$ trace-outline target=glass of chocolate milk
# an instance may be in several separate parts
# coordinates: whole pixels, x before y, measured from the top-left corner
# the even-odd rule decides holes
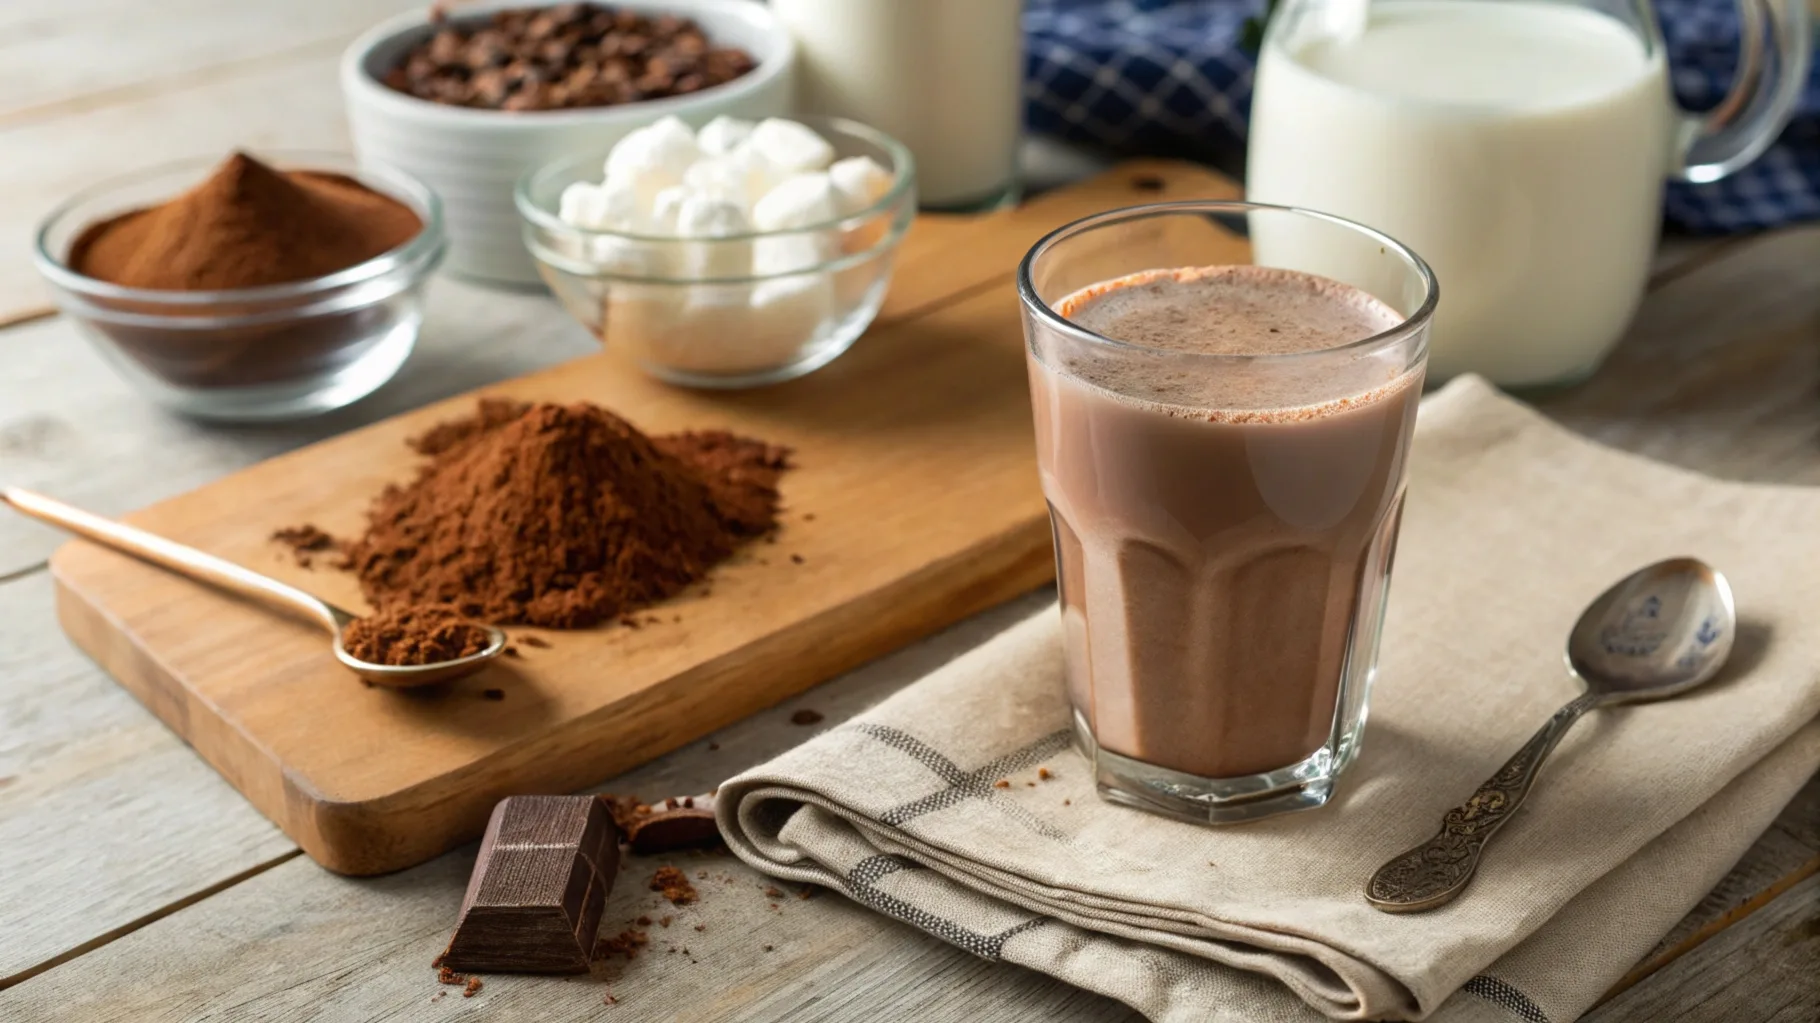
[[[1234,202],[1188,202],[1125,208],[1076,221],[1038,242],[1019,269],[1041,481],[1051,512],[1061,598],[1066,676],[1078,739],[1105,798],[1202,822],[1233,822],[1322,805],[1361,745],[1405,483],[1405,463],[1424,373],[1428,332],[1437,297],[1433,274],[1413,252],[1378,231],[1312,211]]]

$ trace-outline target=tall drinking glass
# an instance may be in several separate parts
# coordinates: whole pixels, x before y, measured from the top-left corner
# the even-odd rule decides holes
[[[1079,744],[1094,764],[1099,790],[1109,799],[1204,822],[1234,822],[1323,804],[1359,748],[1373,676],[1437,286],[1422,259],[1386,235],[1335,216],[1237,201],[1152,204],[1099,214],[1063,227],[1036,244],[1018,269],[1041,477],[1051,513],[1061,597],[1067,683]]]

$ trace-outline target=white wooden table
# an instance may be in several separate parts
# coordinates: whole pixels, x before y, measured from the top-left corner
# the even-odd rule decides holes
[[[1015,968],[983,962],[832,896],[784,903],[765,939],[713,929],[686,934],[691,955],[652,953],[607,985],[621,1003],[608,1010],[599,982],[496,977],[471,1001],[437,985],[428,964],[445,941],[473,855],[470,847],[392,877],[353,881],[319,870],[148,713],[68,646],[56,628],[44,560],[59,537],[11,516],[0,518],[0,1020],[429,1020],[484,1013],[496,1019],[884,1020],[1128,1020],[1128,1009]],[[91,182],[167,158],[223,153],[231,147],[347,148],[333,66],[342,44],[400,0],[60,0],[0,0],[0,454],[0,480],[41,488],[106,513],[124,512],[284,450],[449,394],[589,352],[594,342],[545,298],[437,281],[420,351],[398,381],[355,408],[301,425],[206,428],[162,415],[126,389],[46,304],[28,261],[30,227],[59,198]],[[1820,226],[1749,239],[1665,245],[1650,299],[1631,337],[1598,379],[1541,407],[1588,436],[1722,477],[1820,483]],[[1813,1022],[1820,1010],[1820,785],[1811,783],[1740,864],[1589,1019]],[[837,723],[1042,604],[1039,593],[982,615],[602,787],[655,794],[698,791],[807,737],[789,715],[806,705]],[[725,859],[711,866],[737,880],[709,898],[764,898],[759,877]],[[644,904],[637,883],[623,883],[608,916]]]

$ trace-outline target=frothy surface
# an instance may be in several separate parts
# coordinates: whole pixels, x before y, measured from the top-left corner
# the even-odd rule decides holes
[[[1150,270],[1093,284],[1064,298],[1054,307],[1061,316],[1097,334],[1158,352],[1228,356],[1272,356],[1324,351],[1379,334],[1402,323],[1403,317],[1379,299],[1359,289],[1325,277],[1286,269],[1241,265]],[[1110,398],[1168,416],[1220,422],[1292,422],[1320,418],[1376,402],[1409,386],[1416,377],[1398,361],[1340,356],[1292,366],[1238,360],[1215,369],[1161,357],[1143,358],[1104,349],[1057,350],[1052,368]]]
[[[1363,290],[1326,278],[1287,269],[1242,265],[1150,270],[1094,284],[1062,299],[1056,311],[1078,325],[1111,339],[1155,349],[1215,355],[1281,355],[1333,348],[1389,330],[1403,321],[1396,311]]]

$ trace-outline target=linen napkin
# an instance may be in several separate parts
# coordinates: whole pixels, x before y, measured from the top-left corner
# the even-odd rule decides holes
[[[1811,566],[1820,554],[1820,490],[1719,482],[1603,448],[1571,434],[1470,377],[1426,400],[1419,418],[1383,655],[1362,753],[1326,808],[1223,829],[1183,823],[1102,802],[1069,742],[1055,612],[1026,621],[857,718],[721,786],[718,821],[734,852],[761,871],[825,886],[979,955],[1016,963],[1122,1000],[1154,1019],[1255,1021],[1394,1018],[1541,1023],[1570,1020],[1586,1009],[1720,879],[1820,763],[1820,682],[1808,622],[1820,596]],[[1454,903],[1426,914],[1387,916],[1365,903],[1361,885],[1384,859],[1422,839],[1579,687],[1561,665],[1563,639],[1582,607],[1612,582],[1645,563],[1682,553],[1704,557],[1731,577],[1742,619],[1732,663],[1714,683],[1670,702],[1595,711],[1562,742],[1523,809],[1488,846],[1475,883]]]

